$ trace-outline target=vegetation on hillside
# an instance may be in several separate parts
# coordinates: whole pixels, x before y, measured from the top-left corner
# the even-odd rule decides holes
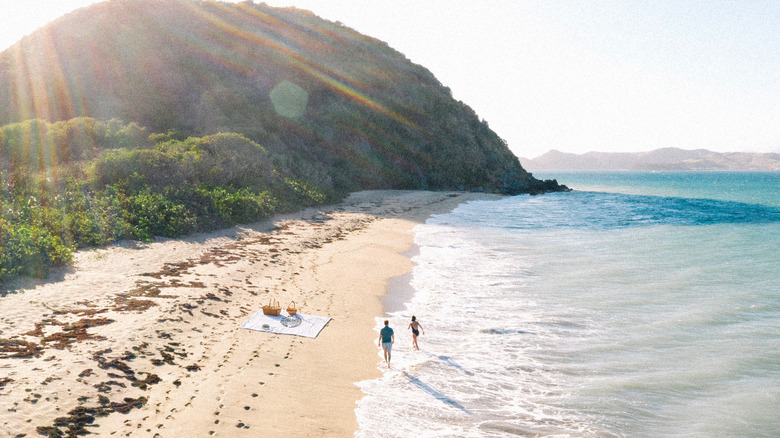
[[[232,3],[190,0],[112,0],[75,11],[31,34],[0,55],[0,125],[38,118],[54,122],[84,116],[103,120],[120,119],[162,134],[171,130],[198,137],[224,132],[237,132],[287,160],[287,164],[317,178],[317,183],[342,191],[377,189],[485,190],[491,192],[516,193],[550,190],[554,185],[543,185],[526,172],[501,138],[465,104],[452,98],[451,93],[426,68],[415,64],[383,42],[361,34],[338,23],[326,21],[309,12],[291,8],[280,9],[250,2]]]
[[[430,73],[384,43],[295,8],[280,9],[250,2],[232,3],[192,0],[110,0],[77,10],[32,33],[0,55],[0,208],[0,282],[17,275],[45,275],[50,266],[69,263],[74,248],[104,244],[126,238],[148,240],[155,236],[173,237],[261,219],[275,212],[287,211],[336,199],[350,191],[372,189],[472,190],[512,194],[562,190],[555,181],[538,181],[525,171],[502,139],[464,103],[453,99],[450,92]]]
[[[260,220],[278,212],[291,211],[333,200],[336,192],[315,186],[274,163],[274,157],[258,144],[239,134],[227,133],[177,139],[175,134],[150,135],[135,123],[125,124],[116,120],[104,122],[89,118],[77,118],[52,124],[38,119],[0,126],[0,283],[19,275],[44,276],[52,266],[61,266],[71,261],[73,250],[80,247],[104,245],[122,239],[151,240],[154,236],[173,237]]]

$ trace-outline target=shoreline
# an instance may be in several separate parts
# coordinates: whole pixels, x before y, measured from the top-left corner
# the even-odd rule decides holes
[[[107,248],[79,251],[74,266],[43,281],[24,280],[0,299],[0,413],[0,430],[14,436],[83,430],[102,436],[175,436],[196,432],[209,436],[257,436],[257,432],[335,436],[352,435],[358,428],[355,409],[362,392],[355,383],[380,377],[374,318],[387,314],[392,299],[407,301],[391,289],[393,279],[408,275],[412,267],[409,253],[414,243],[413,228],[433,214],[444,213],[469,200],[503,198],[499,195],[453,192],[371,191],[354,193],[341,204],[275,217],[271,220],[177,240],[165,239],[146,244],[128,242]],[[333,318],[315,339],[238,329],[271,298],[278,299],[283,307],[294,299],[302,313]]]
[[[406,308],[406,303],[410,301],[414,295],[414,291],[410,286],[413,265],[412,263],[409,270],[403,274],[389,279],[385,292],[380,298],[384,311],[384,315],[402,311]],[[415,256],[419,254],[419,248],[414,241],[415,235],[413,229],[418,225],[426,221],[415,222],[409,230],[411,237],[408,250],[400,254],[411,261]]]

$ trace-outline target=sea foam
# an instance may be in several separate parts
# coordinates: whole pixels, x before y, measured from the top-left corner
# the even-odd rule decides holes
[[[678,196],[654,195],[661,183],[648,184],[644,193],[634,184],[631,193],[615,193],[633,181],[628,173],[620,186],[611,175],[602,185],[615,187],[616,192],[576,192],[468,203],[449,214],[436,216],[415,229],[418,250],[408,285],[415,293],[404,309],[388,315],[397,335],[391,368],[380,379],[358,383],[366,394],[357,409],[361,437],[424,436],[545,436],[568,437],[595,436],[655,437],[714,436],[772,436],[780,427],[776,408],[780,395],[780,360],[776,354],[780,345],[780,276],[777,268],[780,219],[776,204],[743,202],[731,191],[720,200],[716,191],[706,198],[684,197],[680,182],[663,175]],[[418,339],[422,351],[412,349],[408,322],[416,314],[426,333]],[[692,186],[704,184],[693,174],[685,174]],[[745,199],[770,199],[769,194],[743,195]]]

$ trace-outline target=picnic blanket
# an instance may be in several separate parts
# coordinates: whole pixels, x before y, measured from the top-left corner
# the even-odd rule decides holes
[[[289,315],[284,312],[278,316],[264,315],[261,309],[247,321],[240,328],[272,333],[297,335],[312,338],[316,338],[321,330],[322,330],[332,318],[322,316],[301,314]]]

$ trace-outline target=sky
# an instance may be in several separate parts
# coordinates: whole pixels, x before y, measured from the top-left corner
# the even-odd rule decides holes
[[[519,157],[534,158],[552,149],[570,153],[601,152],[643,152],[659,148],[706,149],[721,152],[780,152],[780,38],[777,31],[780,20],[780,2],[773,0],[579,0],[265,0],[270,6],[296,6],[384,41],[413,61],[429,69],[459,99],[474,109]],[[95,0],[0,0],[0,51],[46,23]]]

